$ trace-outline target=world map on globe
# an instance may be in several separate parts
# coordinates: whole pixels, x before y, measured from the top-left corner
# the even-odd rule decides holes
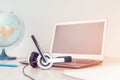
[[[2,26],[4,27],[0,27],[0,33],[2,36],[2,38],[4,42],[7,41],[8,37],[12,36],[14,33],[14,28],[6,27]]]
[[[24,25],[22,21],[17,17],[19,16],[17,16],[12,12],[3,12],[5,13],[0,13],[0,47],[8,47],[14,44],[19,41],[22,36],[24,33]]]

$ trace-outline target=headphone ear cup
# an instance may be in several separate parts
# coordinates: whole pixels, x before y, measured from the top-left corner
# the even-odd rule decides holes
[[[32,67],[34,68],[38,66],[37,63],[37,59],[39,54],[36,52],[32,52],[29,58],[29,62]]]
[[[44,70],[44,69],[48,69],[52,66],[53,62],[49,62],[52,58],[52,57],[49,53],[45,53],[44,55],[47,61],[46,63],[41,56],[38,56],[37,61],[38,67],[39,67]]]

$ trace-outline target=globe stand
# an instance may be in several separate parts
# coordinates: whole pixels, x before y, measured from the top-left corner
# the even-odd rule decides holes
[[[15,57],[11,57],[6,54],[5,49],[2,49],[2,52],[0,56],[0,60],[15,60],[17,58]]]

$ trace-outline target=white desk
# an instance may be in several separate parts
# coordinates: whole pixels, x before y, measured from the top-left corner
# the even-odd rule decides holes
[[[52,68],[48,70],[42,70],[39,68],[34,68],[34,69],[29,66],[25,69],[25,74],[26,72],[29,76],[30,75],[37,80],[81,80],[76,78],[75,78],[64,75],[63,72],[67,70],[67,71],[70,70],[74,70],[72,69],[56,68]],[[0,67],[0,80],[30,80],[30,79],[24,76],[22,72],[22,69],[24,65],[19,64],[19,67]],[[100,66],[104,68],[104,67],[111,66],[116,66],[116,67],[120,66],[120,59],[110,58],[105,58],[104,62],[103,63],[103,64],[92,67],[82,69],[77,69],[77,71],[80,70],[79,71],[88,69],[90,68],[94,70],[94,68],[100,67]],[[16,63],[18,63],[18,61],[9,61],[11,64],[11,62]],[[5,62],[7,62],[6,60]]]
[[[64,70],[68,70],[67,69],[59,68],[51,68],[48,70],[42,70],[39,68],[33,68],[30,66],[29,66],[25,68],[25,73],[29,75],[35,79],[36,80],[80,80],[78,79],[77,79],[70,77],[64,75],[63,72]],[[30,80],[30,79],[24,76],[22,72],[22,70],[24,66],[25,65],[19,64],[19,67],[0,67],[0,80]],[[19,61],[9,61],[10,64],[11,63],[19,63]],[[1,61],[7,63],[8,61]]]

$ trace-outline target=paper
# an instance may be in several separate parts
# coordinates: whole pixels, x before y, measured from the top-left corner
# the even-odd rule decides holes
[[[64,74],[70,76],[81,79],[82,80],[120,80],[120,66],[105,66],[107,67],[103,67],[91,68],[84,69],[74,70],[67,70],[63,72]]]

